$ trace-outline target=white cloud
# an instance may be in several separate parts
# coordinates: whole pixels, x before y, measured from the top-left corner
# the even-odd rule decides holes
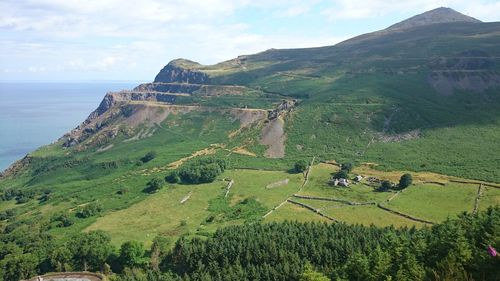
[[[449,6],[481,19],[499,19],[500,1],[476,3],[464,0],[419,0],[407,1],[383,0],[359,1],[337,0],[330,1],[270,0],[140,0],[0,0],[0,69],[4,69],[4,77],[15,77],[21,72],[28,74],[44,73],[59,77],[81,77],[85,76],[108,79],[152,79],[158,70],[171,59],[182,57],[209,64],[233,58],[238,55],[255,53],[270,48],[286,48],[331,45],[355,34],[344,32],[340,35],[331,34],[327,26],[322,32],[303,29],[297,32],[294,26],[301,17],[316,17],[317,21],[359,18],[375,18],[396,13],[412,14],[440,6]],[[259,16],[269,24],[269,28],[255,28],[259,20],[247,14],[256,10]],[[281,30],[272,30],[276,22],[282,23]],[[331,25],[325,21],[325,26]]]
[[[293,17],[304,14],[308,12],[309,12],[311,7],[307,4],[301,3],[302,4],[297,4],[289,7],[282,11],[278,12],[278,15],[284,17]]]
[[[322,12],[329,20],[354,19],[358,19],[375,18],[394,13],[400,13],[404,14],[409,13],[419,13],[439,7],[450,7],[470,16],[477,17],[483,20],[499,20],[500,16],[500,1],[496,1],[492,2],[484,1],[456,0],[414,0],[410,1],[392,0],[364,0],[366,1],[335,0],[331,6]]]
[[[46,68],[42,66],[30,66],[29,68],[28,66],[28,71],[31,72],[36,73],[41,72],[45,72],[46,70]]]

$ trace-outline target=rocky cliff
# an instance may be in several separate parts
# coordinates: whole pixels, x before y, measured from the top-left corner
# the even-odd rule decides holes
[[[205,73],[201,71],[196,69],[197,66],[202,66],[197,63],[186,60],[179,59],[172,61],[168,64],[159,72],[155,78],[154,82],[172,83],[174,82],[179,83],[202,84],[209,84],[209,76]]]

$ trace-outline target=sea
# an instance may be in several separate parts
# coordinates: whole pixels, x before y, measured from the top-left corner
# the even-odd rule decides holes
[[[83,122],[92,111],[97,108],[102,99],[107,92],[131,89],[141,83],[137,81],[118,82],[76,82],[72,83],[40,82],[0,82],[0,171],[2,171],[15,161],[22,158],[28,153],[35,150],[39,147],[53,142]]]

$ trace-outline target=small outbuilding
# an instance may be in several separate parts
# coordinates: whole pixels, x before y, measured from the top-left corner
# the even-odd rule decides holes
[[[354,179],[356,182],[360,182],[363,178],[361,175],[357,175]]]
[[[339,184],[339,180],[335,178],[334,178],[329,182],[335,186],[337,186]]]
[[[340,178],[339,180],[338,178],[338,185],[347,187],[349,185],[349,181],[348,180],[344,178]]]
[[[342,186],[347,187],[349,184],[349,180],[344,178],[334,178],[332,177],[328,183],[331,185],[336,186]]]

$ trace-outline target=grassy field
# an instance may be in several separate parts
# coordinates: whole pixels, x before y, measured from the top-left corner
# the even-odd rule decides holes
[[[488,187],[484,187],[483,192],[480,198],[479,206],[479,210],[484,210],[488,208],[488,206],[491,206],[500,205],[500,189],[498,188]]]
[[[318,209],[323,213],[340,221],[350,224],[360,224],[368,226],[372,224],[378,226],[383,227],[392,225],[396,227],[412,226],[421,227],[423,224],[401,217],[383,210],[375,206],[368,205],[366,206],[352,206],[330,202],[311,200],[296,200],[309,205]]]
[[[436,222],[442,221],[449,217],[454,217],[458,214],[466,211],[469,212],[473,211],[474,202],[477,191],[477,186],[460,184],[448,184],[445,186],[430,184],[423,184],[421,185],[413,185],[409,187],[387,204],[388,207],[414,216]]]
[[[321,163],[315,166],[314,166],[310,175],[308,184],[297,194],[303,195],[335,198],[344,199],[349,201],[358,202],[382,201],[391,196],[391,194],[386,192],[374,192],[372,187],[362,184],[352,184],[347,188],[339,186],[335,187],[328,184],[332,174],[338,171],[338,167],[330,164]]]
[[[235,180],[227,199],[229,206],[236,206],[245,199],[252,198],[261,204],[268,211],[299,191],[304,179],[303,174],[295,174],[282,171],[270,171],[241,169],[227,170],[216,182],[210,184],[194,185],[170,185],[160,192],[152,195],[126,209],[111,212],[93,222],[86,230],[101,229],[110,232],[116,245],[131,239],[149,243],[157,232],[168,236],[175,237],[182,235],[195,235],[213,232],[219,227],[245,222],[241,219],[228,220],[217,220],[209,224],[206,219],[212,216],[219,217],[219,211],[210,211],[210,203],[212,199],[224,200],[223,196],[229,179]],[[292,198],[297,201],[305,203],[319,209],[326,214],[347,223],[383,226],[393,225],[398,227],[403,226],[420,226],[420,224],[387,212],[373,206],[348,206],[342,203]],[[329,164],[321,163],[313,166],[308,183],[299,194],[313,196],[330,197],[360,202],[373,201],[382,202],[394,193],[373,192],[373,188],[363,184],[353,185],[349,188],[333,187],[326,184],[332,173],[338,170],[336,166]],[[312,221],[328,221],[328,220],[308,210],[290,203],[286,203],[265,218],[264,222],[287,220]],[[289,180],[288,184],[267,188],[266,186],[287,179]],[[189,194],[192,196],[183,205],[179,202]]]
[[[301,207],[290,203],[285,203],[285,204],[265,218],[264,222],[276,222],[288,220],[289,221],[293,221],[306,222],[313,221],[326,222],[330,222],[329,220]]]
[[[158,234],[174,237],[182,235],[194,235],[214,231],[219,227],[232,224],[243,223],[245,219],[223,220],[218,220],[208,224],[207,219],[211,216],[220,217],[219,211],[211,211],[209,207],[213,199],[224,200],[228,201],[229,207],[234,206],[248,198],[253,198],[263,206],[263,213],[259,214],[259,217],[298,190],[303,178],[302,174],[291,174],[281,171],[267,171],[245,170],[237,170],[229,170],[222,174],[216,182],[208,184],[192,185],[180,184],[168,185],[158,193],[149,195],[143,200],[125,209],[110,212],[99,218],[84,230],[86,231],[100,229],[108,231],[113,238],[113,243],[118,245],[128,240],[136,240],[148,243]],[[234,179],[234,183],[227,199],[223,198],[228,181],[223,179]],[[285,179],[290,179],[288,184],[271,188],[265,186]],[[191,194],[188,200],[181,204],[180,202],[189,195]]]
[[[126,209],[110,213],[100,218],[85,230],[87,231],[101,229],[110,233],[113,238],[113,242],[118,245],[128,240],[136,240],[146,242],[150,242],[156,235],[160,234],[176,237],[194,230],[205,219],[208,214],[208,200],[214,198],[222,193],[226,183],[218,181],[213,183],[194,186],[175,185],[166,187],[156,194],[150,196],[141,202],[133,205]],[[189,194],[191,194],[190,198],[181,205],[180,201]]]
[[[224,173],[224,177],[230,178],[235,181],[229,193],[232,195],[231,202],[233,204],[245,198],[254,197],[263,204],[266,208],[270,209],[280,203],[293,194],[298,191],[303,181],[303,174],[292,174],[281,171],[269,171],[247,170],[238,169],[236,170],[231,170]],[[287,179],[290,181],[286,184],[270,188],[266,188],[266,186]]]

